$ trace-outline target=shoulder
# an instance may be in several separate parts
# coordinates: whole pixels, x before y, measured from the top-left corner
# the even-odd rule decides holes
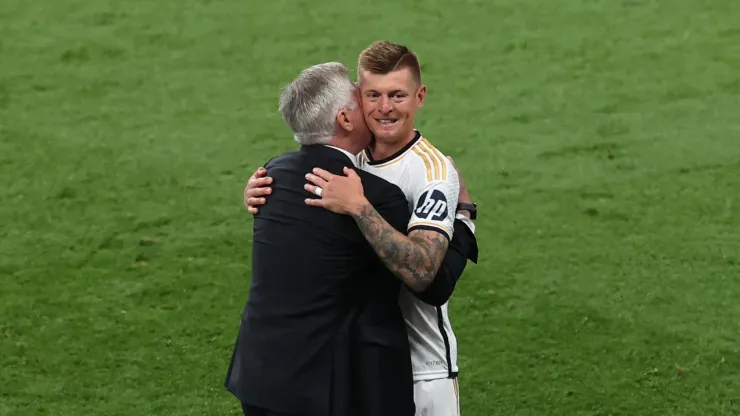
[[[407,156],[410,182],[409,186],[417,192],[420,192],[431,187],[443,186],[448,183],[453,189],[459,186],[459,179],[455,168],[445,155],[429,142],[426,138],[422,137],[412,148]]]
[[[422,136],[411,149],[406,156],[408,168],[417,182],[423,182],[422,186],[433,182],[446,181],[450,179],[456,178],[456,171],[445,155],[429,142],[426,138]]]
[[[273,157],[266,162],[263,166],[266,168],[275,167],[283,167],[297,164],[300,161],[305,158],[306,154],[299,149],[286,152]]]
[[[365,196],[370,203],[385,220],[394,228],[400,232],[405,232],[406,225],[409,221],[410,215],[407,199],[404,193],[399,186],[384,179],[366,172],[356,169],[362,179]]]
[[[378,202],[391,200],[399,197],[405,201],[404,193],[398,185],[373,174],[358,168],[354,169],[359,175],[362,180],[366,195],[372,204],[374,203],[373,199]]]
[[[293,158],[297,152],[293,151],[294,152],[287,152],[273,157],[268,160],[263,166],[266,168],[277,165],[280,165]]]
[[[312,146],[303,146],[299,149],[294,151],[290,151],[274,157],[264,165],[268,170],[271,168],[278,168],[290,170],[295,169],[305,170],[307,174],[312,168],[317,167],[321,168],[335,174],[342,174],[342,170],[345,166],[352,167],[352,161],[338,151],[321,145],[314,145]]]

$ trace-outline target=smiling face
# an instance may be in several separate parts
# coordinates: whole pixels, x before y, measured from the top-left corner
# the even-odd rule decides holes
[[[361,52],[358,61],[358,77],[361,91],[363,111],[368,126],[374,135],[376,143],[382,143],[403,146],[415,136],[414,123],[416,112],[422,107],[427,89],[422,83],[419,63],[415,54],[405,46],[385,41],[377,41]]]
[[[368,71],[360,71],[360,84],[365,121],[377,140],[390,143],[408,140],[414,137],[414,121],[416,113],[423,104],[426,91],[426,87],[417,82],[410,68],[403,68],[384,74],[379,74]]]

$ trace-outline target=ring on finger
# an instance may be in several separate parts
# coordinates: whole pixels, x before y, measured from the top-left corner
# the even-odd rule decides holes
[[[319,197],[323,196],[322,195],[323,190],[322,188],[317,186],[316,188],[315,186],[314,194]]]

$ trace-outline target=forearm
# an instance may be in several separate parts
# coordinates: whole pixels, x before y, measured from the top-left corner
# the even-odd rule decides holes
[[[416,297],[424,302],[433,306],[440,306],[447,302],[452,294],[459,279],[462,275],[466,267],[468,259],[476,261],[477,257],[477,245],[475,236],[465,223],[458,218],[454,224],[455,231],[453,240],[450,243],[436,276],[430,285],[422,292],[416,294]]]
[[[440,234],[438,238],[428,238],[422,235],[406,236],[396,230],[381,217],[371,204],[367,203],[356,213],[352,215],[365,237],[388,269],[408,287],[415,292],[420,292],[427,288],[434,278],[441,263],[448,244],[447,240]]]
[[[445,258],[440,267],[435,277],[428,287],[422,291],[414,295],[423,302],[433,306],[440,306],[446,303],[454,291],[457,281],[465,268],[466,260],[456,249],[450,247]]]

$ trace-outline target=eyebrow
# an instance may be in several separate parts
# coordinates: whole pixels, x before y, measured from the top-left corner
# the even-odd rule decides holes
[[[388,95],[394,95],[400,93],[408,93],[405,91],[400,89],[396,89],[389,92]],[[373,89],[369,89],[365,90],[365,93],[379,93],[377,90]]]

